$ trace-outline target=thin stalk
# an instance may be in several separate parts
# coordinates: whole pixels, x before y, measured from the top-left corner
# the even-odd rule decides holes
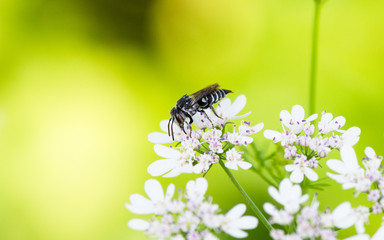
[[[320,12],[323,0],[314,0],[315,4],[314,15],[313,27],[312,38],[311,61],[310,70],[309,103],[309,110],[310,114],[314,114],[315,112],[316,89],[316,78],[317,62],[318,46],[319,24],[320,16]]]
[[[234,176],[230,171],[228,168],[226,168],[222,160],[219,160],[219,162],[221,166],[229,177],[235,186],[243,196],[245,199],[250,208],[251,208],[257,217],[264,225],[268,230],[269,231],[273,230],[273,228],[272,226],[259,209],[256,205],[248,195],[238,182]]]

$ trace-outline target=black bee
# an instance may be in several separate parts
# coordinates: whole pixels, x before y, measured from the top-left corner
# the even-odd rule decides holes
[[[203,114],[211,122],[204,110],[210,108],[217,117],[221,118],[215,111],[213,104],[218,102],[228,94],[232,92],[231,90],[219,89],[219,85],[217,83],[209,86],[201,90],[190,95],[185,95],[178,100],[175,107],[171,109],[170,113],[171,117],[168,123],[168,134],[174,141],[173,124],[176,119],[176,123],[186,134],[184,127],[185,122],[190,131],[193,121],[192,117],[198,112]]]

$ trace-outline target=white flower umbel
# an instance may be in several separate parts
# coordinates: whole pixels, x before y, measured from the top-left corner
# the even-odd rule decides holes
[[[165,195],[161,186],[157,180],[149,179],[145,184],[145,191],[150,198],[150,200],[138,194],[131,195],[130,199],[131,203],[126,205],[127,209],[138,214],[154,214],[149,220],[137,219],[132,219],[128,222],[128,226],[135,230],[144,231],[148,236],[160,239],[186,239],[198,239],[215,240],[219,239],[213,234],[223,232],[237,238],[243,238],[248,235],[244,230],[252,229],[257,226],[258,220],[252,216],[242,216],[245,212],[246,208],[244,204],[238,204],[225,214],[221,214],[218,205],[211,203],[211,198],[204,197],[208,187],[208,181],[204,178],[199,178],[194,181],[188,181],[185,193],[180,192],[181,195],[176,199],[172,199],[174,191],[174,185],[170,184]]]
[[[243,152],[239,152],[234,148],[230,149],[226,152],[226,159],[225,166],[230,169],[237,170],[238,168],[239,167],[246,170],[252,167],[252,164],[248,162],[244,161],[244,160],[241,155],[242,153]]]
[[[327,157],[334,148],[339,150],[345,146],[352,146],[356,144],[359,139],[361,130],[357,127],[352,127],[346,131],[341,129],[345,125],[346,119],[341,116],[334,118],[332,114],[323,112],[320,122],[318,123],[317,130],[311,122],[317,118],[317,113],[305,119],[304,109],[299,105],[294,105],[292,109],[291,113],[285,110],[280,111],[280,120],[282,123],[283,132],[272,130],[264,130],[264,137],[271,140],[275,143],[280,143],[284,148],[284,158],[293,161],[293,164],[286,164],[285,170],[292,173],[289,178],[294,182],[299,183],[304,180],[304,176],[313,181],[318,180],[318,175],[313,169],[317,168],[321,159]]]

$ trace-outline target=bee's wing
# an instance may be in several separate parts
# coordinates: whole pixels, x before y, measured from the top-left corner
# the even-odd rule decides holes
[[[219,84],[215,83],[216,84],[213,84],[192,94],[190,95],[193,99],[193,102],[190,104],[192,105],[196,104],[199,100],[208,95],[219,88]]]

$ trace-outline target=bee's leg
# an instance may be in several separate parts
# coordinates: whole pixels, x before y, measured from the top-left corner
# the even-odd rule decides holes
[[[221,117],[216,113],[215,108],[211,105],[209,106],[211,110],[214,114],[215,116],[221,119],[223,118]]]
[[[201,110],[200,113],[201,113],[208,119],[212,126],[213,129],[214,125],[204,110]]]

